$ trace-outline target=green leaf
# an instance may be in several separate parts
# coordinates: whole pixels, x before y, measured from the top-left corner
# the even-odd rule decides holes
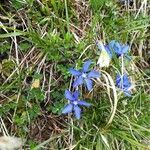
[[[13,33],[0,34],[0,38],[6,38],[16,36],[25,35],[25,32],[11,32]]]
[[[102,150],[103,148],[102,142],[101,141],[99,136],[96,143],[96,150]]]

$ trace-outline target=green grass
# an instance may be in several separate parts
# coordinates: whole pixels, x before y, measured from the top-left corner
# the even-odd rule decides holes
[[[150,4],[148,0],[140,0],[133,4],[133,6],[123,5],[116,0],[102,0],[76,1],[66,0],[62,1],[58,0],[25,0],[21,1],[17,0],[6,0],[0,4],[0,102],[0,134],[5,134],[14,135],[26,139],[23,149],[64,149],[87,150],[148,150],[150,146],[150,92],[149,88],[150,84],[150,73],[149,69],[150,65],[149,46],[150,32],[149,34],[150,24],[149,14]],[[99,56],[99,52],[95,42],[101,39],[105,44],[114,39],[124,43],[128,43],[131,47],[130,54],[133,60],[125,62],[125,69],[129,74],[132,79],[132,83],[135,85],[132,97],[126,97],[115,88],[115,79],[116,73],[122,69],[121,60],[116,59],[110,64],[109,68],[104,68],[94,67],[102,72],[102,77],[96,83],[94,90],[89,94],[84,88],[79,88],[82,92],[82,97],[94,105],[90,108],[85,108],[81,119],[77,120],[71,115],[66,116],[61,114],[61,110],[67,102],[64,96],[65,89],[70,88],[73,79],[67,70],[71,67],[75,67],[80,68],[85,60],[90,59],[94,62],[93,67],[95,66]]]

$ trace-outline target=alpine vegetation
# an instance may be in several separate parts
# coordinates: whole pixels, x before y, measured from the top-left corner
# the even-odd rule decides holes
[[[98,63],[100,68],[103,67],[109,67],[109,64],[111,60],[114,56],[118,59],[123,56],[128,54],[129,50],[129,46],[118,42],[114,40],[110,41],[110,43],[106,45],[102,45],[104,44],[100,41],[100,43],[97,39],[96,44],[97,45],[100,52],[100,56],[97,63],[97,65]],[[69,69],[69,71],[75,78],[73,84],[73,88],[75,88],[79,89],[78,87],[83,84],[84,85],[86,86],[88,91],[90,92],[92,90],[93,86],[93,79],[102,77],[98,71],[94,70],[90,70],[90,65],[93,63],[91,62],[93,61],[89,60],[85,62],[84,63],[81,69],[79,70],[72,68]],[[68,104],[63,108],[62,113],[65,114],[71,113],[74,112],[77,119],[80,119],[81,117],[81,110],[79,106],[85,106],[89,107],[91,105],[90,104],[82,100],[80,100],[78,99],[79,95],[79,91],[72,92],[68,90],[66,90],[65,93],[65,98],[69,100],[69,104]],[[116,87],[122,90],[126,96],[131,96],[131,84],[130,80],[127,75],[128,74],[122,74],[124,75],[117,74],[116,77]]]
[[[0,3],[0,136],[0,150],[50,150],[71,150],[146,150],[150,149],[150,104],[150,55],[149,51],[150,43],[150,0],[1,0]],[[21,139],[26,139],[23,143]]]

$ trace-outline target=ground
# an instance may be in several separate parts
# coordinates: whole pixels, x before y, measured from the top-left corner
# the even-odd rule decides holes
[[[150,0],[144,0],[123,1],[115,0],[1,0],[0,3],[0,99],[0,134],[20,137],[25,140],[23,149],[52,149],[99,150],[149,150],[150,144],[150,74]],[[100,72],[100,78],[93,78],[93,87],[91,91],[87,90],[86,86],[73,87],[73,83],[76,78],[69,72],[69,68],[82,69],[83,64],[89,59],[93,62],[89,68]],[[82,107],[82,115],[79,120],[71,113],[62,115],[62,111],[69,101],[68,101],[64,95],[66,88],[73,92],[75,89],[80,91],[80,98],[91,104],[90,108]],[[97,47],[97,42],[105,47],[113,40],[124,45],[128,45],[129,49],[128,53],[121,56],[113,55],[112,59],[107,54],[102,52],[101,47]],[[123,72],[127,73],[131,83],[131,96],[126,95],[116,83],[116,75]],[[107,66],[102,67],[97,63],[99,59],[103,66],[106,62]]]

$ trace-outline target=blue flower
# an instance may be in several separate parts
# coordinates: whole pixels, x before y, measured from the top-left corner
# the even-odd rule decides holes
[[[90,91],[92,89],[93,85],[93,81],[90,79],[94,78],[98,78],[100,76],[99,72],[94,70],[90,71],[89,70],[89,66],[90,66],[92,62],[89,60],[90,61],[86,61],[83,65],[83,68],[80,70],[78,70],[71,68],[69,71],[72,75],[76,77],[75,82],[74,80],[73,86],[74,88],[78,86],[83,84],[84,82],[86,85],[88,90]]]
[[[128,45],[124,45],[114,40],[113,40],[107,45],[112,56],[114,52],[118,57],[124,54],[127,54],[129,50],[129,46]]]
[[[81,108],[78,106],[84,106],[88,107],[92,105],[86,102],[87,101],[79,100],[78,96],[79,98],[79,91],[77,91],[73,92],[73,93],[68,90],[67,91],[66,89],[65,94],[66,99],[70,100],[69,101],[69,104],[66,105],[62,111],[63,115],[64,114],[70,113],[74,111],[75,115],[76,118],[79,119],[81,118]]]
[[[109,45],[104,45],[104,47],[108,54],[111,59],[113,55],[112,56],[112,51],[110,50]]]
[[[96,43],[98,47],[98,49],[102,51],[104,48],[105,50],[108,54],[110,58],[112,58],[114,54],[119,57],[120,56],[124,54],[127,54],[129,50],[129,46],[127,45],[122,44],[114,40],[111,40],[109,44],[105,45],[102,46],[99,42],[96,42]]]
[[[125,95],[130,96],[131,96],[131,92],[130,91],[131,87],[131,83],[127,74],[123,74],[123,75],[118,74],[116,78],[116,86],[121,89],[122,89]]]

